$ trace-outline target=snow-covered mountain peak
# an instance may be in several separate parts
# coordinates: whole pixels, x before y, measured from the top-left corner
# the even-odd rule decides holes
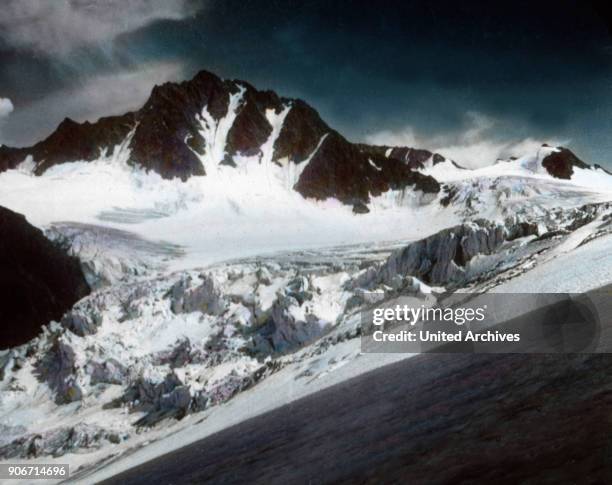
[[[565,147],[552,147],[545,144],[538,148],[535,152],[523,154],[519,157],[512,157],[508,159],[499,159],[490,165],[475,169],[466,169],[445,158],[438,163],[424,165],[420,170],[424,173],[432,176],[441,182],[446,182],[471,179],[481,177],[522,177],[546,180],[556,179],[561,181],[566,180],[576,185],[603,188],[610,186],[611,174],[598,165],[591,166],[578,158],[575,154]]]
[[[440,189],[435,180],[413,171],[413,163],[396,165],[379,151],[351,143],[325,123],[314,109],[302,101],[282,98],[272,91],[260,91],[244,81],[224,80],[209,72],[203,71],[190,80],[179,83],[166,83],[153,89],[149,98],[140,110],[120,116],[103,118],[94,123],[78,123],[69,119],[64,120],[52,135],[31,147],[21,148],[0,147],[0,171],[16,168],[28,158],[35,164],[34,174],[41,175],[56,165],[71,162],[90,162],[99,159],[101,154],[123,144],[129,149],[128,163],[157,173],[166,179],[179,178],[184,181],[193,176],[213,175],[223,166],[237,167],[253,162],[267,165],[271,163],[287,166],[294,175],[293,187],[304,196],[320,200],[334,198],[349,206],[365,207],[371,197],[390,190],[402,189],[408,186],[427,193],[436,193]],[[424,151],[412,151],[406,155],[409,160],[422,158]],[[373,157],[380,161],[371,164]]]
[[[54,167],[71,162],[87,163],[114,160],[169,180],[179,178],[184,182],[199,176],[209,180],[188,185],[202,186],[197,198],[206,196],[207,200],[224,198],[229,206],[236,207],[236,200],[245,200],[254,191],[260,195],[257,200],[269,199],[264,205],[271,203],[288,190],[308,199],[321,200],[336,199],[361,215],[380,205],[376,200],[382,197],[386,200],[396,199],[395,193],[415,192],[413,199],[433,201],[440,192],[440,184],[485,177],[518,177],[547,180],[551,178],[568,180],[576,184],[606,189],[609,177],[602,169],[592,168],[566,149],[543,146],[537,152],[475,170],[469,170],[440,154],[423,149],[408,147],[375,146],[352,143],[324,122],[316,111],[303,101],[283,98],[271,91],[261,91],[244,81],[224,80],[212,73],[201,70],[193,79],[179,83],[166,83],[153,89],[149,98],[140,110],[120,116],[103,118],[94,123],[64,120],[48,138],[28,148],[0,147],[0,171],[19,168],[40,176],[46,173],[75,173],[70,169],[53,172]],[[134,176],[143,183],[156,178]],[[171,193],[186,192],[177,186]],[[233,193],[241,186],[243,195]]]

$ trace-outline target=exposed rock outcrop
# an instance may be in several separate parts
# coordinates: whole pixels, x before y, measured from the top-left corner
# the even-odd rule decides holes
[[[278,138],[275,143],[274,148],[274,159],[279,160],[285,158],[292,159],[295,163],[300,163],[307,159],[315,150],[323,136],[331,131],[329,127],[320,117],[317,111],[301,100],[294,100],[291,105],[291,109],[288,113]]]
[[[581,160],[572,152],[568,148],[560,147],[542,159],[542,166],[554,177],[564,179],[571,179],[575,167],[586,169],[592,168]]]
[[[179,83],[166,83],[153,89],[149,99],[137,114],[138,125],[131,143],[131,159],[134,163],[157,172],[166,178],[178,177],[184,180],[193,175],[204,175],[204,170],[195,152],[204,152],[204,142],[199,132],[196,116],[206,107],[213,119],[218,120],[227,114],[231,87],[216,76],[203,71],[190,81]]]
[[[102,118],[94,123],[78,123],[69,118],[64,119],[50,136],[30,147],[22,148],[0,147],[0,172],[17,167],[29,154],[37,163],[35,172],[38,176],[54,165],[66,162],[82,160],[88,161],[98,158],[104,149],[111,149],[123,141],[135,125],[135,113],[128,113],[124,115]]]
[[[429,150],[409,147],[374,146],[372,145],[360,144],[359,147],[363,152],[370,156],[384,157],[397,160],[402,162],[412,169],[420,169],[424,168],[426,162],[431,159],[432,166],[447,160],[444,156],[438,153],[434,153]]]
[[[38,334],[42,326],[61,318],[63,314],[90,291],[77,259],[69,256],[59,247],[47,239],[40,230],[29,224],[23,216],[4,208],[0,208],[0,349],[23,344]]]
[[[434,178],[411,170],[409,166],[397,160],[374,154],[368,155],[356,145],[350,143],[336,132],[331,132],[323,141],[305,169],[295,187],[303,196],[319,199],[336,198],[353,206],[368,203],[371,195],[375,196],[390,190],[400,190],[410,186],[425,193],[438,193],[441,187]]]

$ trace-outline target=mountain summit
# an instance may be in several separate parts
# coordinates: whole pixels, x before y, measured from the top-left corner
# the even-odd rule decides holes
[[[129,143],[130,163],[158,173],[165,178],[186,178],[206,175],[206,164],[236,166],[237,159],[254,156],[262,163],[266,157],[277,165],[295,164],[299,177],[294,188],[304,196],[319,199],[336,198],[343,202],[362,207],[370,197],[392,189],[402,189],[408,185],[427,193],[437,193],[440,187],[434,178],[416,172],[413,157],[406,163],[398,163],[397,157],[387,157],[380,149],[351,143],[325,123],[314,109],[301,100],[284,98],[271,91],[260,91],[244,81],[224,80],[209,72],[201,71],[192,80],[179,83],[166,83],[153,89],[148,100],[140,110],[119,116],[102,118],[94,123],[77,123],[67,117],[48,138],[28,148],[0,147],[0,171],[14,168],[30,155],[35,163],[34,173],[40,175],[56,164],[80,160],[89,161],[96,159],[104,152],[124,142]],[[429,151],[418,150],[419,160],[433,157]]]
[[[401,190],[407,187],[429,194],[438,194],[441,186],[436,179],[441,167],[434,171],[428,170],[439,164],[452,170],[463,168],[438,153],[411,147],[375,146],[351,143],[322,120],[317,111],[302,100],[281,97],[272,91],[261,91],[244,81],[222,79],[208,71],[201,71],[192,80],[155,86],[143,107],[137,111],[101,119],[93,123],[79,123],[66,118],[48,138],[26,148],[0,147],[0,172],[16,167],[30,156],[34,164],[34,174],[40,175],[55,165],[75,161],[93,161],[118,146],[129,148],[129,163],[157,173],[167,179],[178,178],[184,181],[193,176],[204,176],[222,166],[236,167],[246,161],[289,168],[293,176],[290,186],[305,197],[321,200],[334,198],[353,206],[355,212],[367,212],[370,198],[391,190]],[[592,168],[567,149],[544,147],[534,169],[562,179],[571,178],[575,168]]]

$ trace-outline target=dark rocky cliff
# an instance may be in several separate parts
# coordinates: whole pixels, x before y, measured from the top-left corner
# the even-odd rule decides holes
[[[22,215],[0,206],[0,349],[23,344],[38,334],[42,325],[48,324],[52,319],[58,321],[67,310],[77,301],[88,294],[90,290],[77,260],[69,256],[60,248],[47,239],[40,230],[30,225]]]

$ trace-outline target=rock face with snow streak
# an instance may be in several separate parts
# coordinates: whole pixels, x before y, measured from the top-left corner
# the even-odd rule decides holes
[[[0,206],[0,349],[23,344],[38,334],[42,325],[46,325],[52,320],[59,320],[67,310],[90,291],[80,267],[78,260],[69,256],[60,248],[47,239],[40,230],[30,225],[23,216]]]
[[[0,146],[0,172],[13,168],[20,164],[27,156],[31,156],[37,163],[35,172],[38,176],[54,165],[70,161],[85,160],[89,161],[98,158],[102,149],[111,149],[115,146],[121,144],[131,131],[136,121],[136,116],[133,112],[124,115],[102,118],[94,123],[78,123],[69,118],[64,119],[50,136],[30,147],[24,148],[13,148],[5,146]]]
[[[0,147],[0,172],[14,168],[30,157],[34,164],[34,173],[39,176],[55,165],[73,161],[92,161],[119,147],[129,152],[129,163],[157,173],[167,179],[210,175],[220,166],[239,167],[247,157],[250,163],[288,167],[295,177],[289,184],[304,197],[322,200],[333,198],[353,207],[356,214],[368,213],[370,198],[392,190],[415,190],[428,194],[438,194],[441,188],[435,177],[443,178],[439,170],[428,174],[424,173],[440,164],[463,168],[438,153],[411,147],[376,146],[352,143],[328,125],[311,106],[300,100],[284,98],[271,91],[259,90],[244,81],[222,79],[209,72],[201,71],[191,80],[178,83],[167,83],[155,87],[142,109],[119,116],[103,118],[93,123],[65,119],[49,137],[31,147],[23,148]],[[586,169],[592,168],[565,148],[542,147],[542,152],[534,160],[532,171],[550,174],[554,178],[571,179],[575,168]]]
[[[351,143],[325,123],[314,109],[303,101],[283,98],[271,91],[260,91],[244,81],[224,80],[209,72],[201,71],[191,80],[179,83],[166,83],[153,89],[148,100],[140,110],[120,116],[104,118],[94,123],[78,123],[69,119],[64,120],[48,138],[28,148],[0,147],[0,172],[16,167],[30,155],[35,163],[34,173],[39,176],[56,164],[80,160],[92,161],[121,144],[130,149],[130,163],[158,173],[163,177],[186,179],[192,176],[202,176],[219,165],[235,166],[241,157],[256,157],[260,163],[294,164],[301,175],[294,188],[304,196],[319,199],[335,198],[349,205],[368,203],[370,196],[393,189],[403,189],[408,186],[429,193],[438,193],[439,186],[433,178],[412,171],[418,164],[404,162],[397,157],[388,157],[374,149]],[[418,161],[430,152],[412,149],[407,157]]]
[[[158,173],[166,179],[209,175],[223,165],[233,167],[240,165],[245,157],[258,164],[291,165],[297,179],[291,182],[293,188],[305,197],[320,200],[334,198],[354,208],[357,214],[368,213],[370,198],[391,190],[417,190],[427,194],[437,194],[441,188],[435,177],[420,172],[445,162],[461,167],[440,154],[419,148],[382,146],[351,143],[322,120],[317,111],[303,101],[281,97],[272,91],[261,91],[244,81],[224,80],[209,72],[201,71],[193,79],[179,83],[166,83],[153,89],[149,98],[140,110],[120,116],[103,118],[94,123],[78,123],[69,119],[64,120],[48,138],[28,148],[0,147],[0,171],[14,168],[30,155],[35,164],[34,173],[39,176],[56,164],[79,160],[92,161],[118,146],[129,149],[129,163]],[[556,178],[571,179],[575,168],[592,168],[565,148],[542,147],[542,154],[535,159],[533,170],[547,173]]]
[[[543,158],[542,163],[543,167],[554,177],[564,179],[570,179],[574,172],[574,167],[585,169],[591,168],[590,166],[581,160],[572,152],[566,148],[560,147]]]
[[[374,154],[369,155],[358,146],[350,143],[336,132],[332,132],[325,139],[303,172],[295,188],[304,196],[319,199],[335,198],[358,207],[362,204],[369,202],[370,195],[376,196],[389,190],[401,190],[408,186],[426,193],[437,193],[441,188],[434,178],[411,170],[409,166],[398,161]]]
[[[375,146],[362,144],[360,148],[369,155],[374,155],[401,161],[413,170],[425,168],[426,164],[435,165],[443,162],[447,160],[444,156],[438,153],[434,153],[428,150],[403,146],[399,147],[383,146]]]

